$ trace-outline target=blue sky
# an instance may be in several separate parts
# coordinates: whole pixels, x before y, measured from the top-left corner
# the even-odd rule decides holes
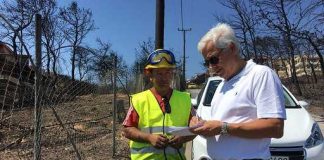
[[[135,48],[137,48],[142,41],[147,41],[150,37],[153,41],[155,38],[155,0],[77,0],[79,7],[84,8],[89,8],[92,12],[95,25],[98,29],[88,35],[84,42],[90,46],[95,47],[96,45],[95,38],[99,38],[112,44],[112,49],[122,56],[128,65],[132,65],[135,59]],[[197,50],[197,44],[201,37],[212,27],[218,23],[212,15],[216,14],[225,16],[229,16],[229,11],[224,8],[216,0],[183,0],[184,29],[192,28],[192,30],[186,34],[186,53],[187,57],[186,62],[186,77],[187,79],[198,73],[202,73],[205,71],[201,65],[203,59]],[[165,19],[164,42],[164,48],[168,49],[172,48],[175,54],[176,60],[180,62],[183,52],[183,43],[182,32],[178,32],[178,28],[181,28],[180,0],[165,0]],[[57,2],[59,2],[59,6],[67,6],[73,1],[69,0],[62,0]]]

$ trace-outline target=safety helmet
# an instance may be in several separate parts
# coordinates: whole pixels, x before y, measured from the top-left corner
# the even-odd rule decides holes
[[[151,53],[147,59],[147,64],[145,68],[145,69],[162,68],[175,68],[176,66],[175,58],[173,53],[171,51],[163,49],[158,49]]]

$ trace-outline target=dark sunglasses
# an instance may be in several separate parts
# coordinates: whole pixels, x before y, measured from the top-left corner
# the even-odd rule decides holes
[[[164,103],[165,107],[165,112],[169,114],[171,113],[171,107],[168,99],[164,97],[162,99]]]
[[[218,64],[219,60],[219,58],[215,56],[210,57],[207,61],[206,59],[203,65],[207,67],[211,64],[211,65],[215,65]]]
[[[213,57],[212,55],[207,61],[206,59],[204,63],[203,64],[204,66],[209,67],[209,65],[215,65],[219,63],[219,59],[218,56],[215,56],[221,54],[225,48],[222,48],[217,54],[213,53]]]

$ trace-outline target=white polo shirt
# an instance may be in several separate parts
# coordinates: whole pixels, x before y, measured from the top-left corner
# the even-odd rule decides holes
[[[211,119],[232,123],[248,122],[258,118],[279,118],[286,119],[283,90],[282,85],[277,75],[273,70],[266,66],[256,64],[251,60],[249,60],[241,72],[228,81],[223,81],[217,88],[211,103]],[[207,150],[209,155],[214,159],[228,160],[231,159],[246,159],[259,158],[266,159],[270,158],[270,153],[269,148],[270,142],[270,138],[254,139],[241,138],[239,137],[228,135],[218,135],[214,137],[207,138]]]

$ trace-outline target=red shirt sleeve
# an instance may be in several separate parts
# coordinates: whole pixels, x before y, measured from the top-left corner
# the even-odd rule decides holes
[[[139,118],[138,114],[132,105],[131,104],[125,119],[122,125],[125,127],[136,127],[137,129],[138,125]]]

